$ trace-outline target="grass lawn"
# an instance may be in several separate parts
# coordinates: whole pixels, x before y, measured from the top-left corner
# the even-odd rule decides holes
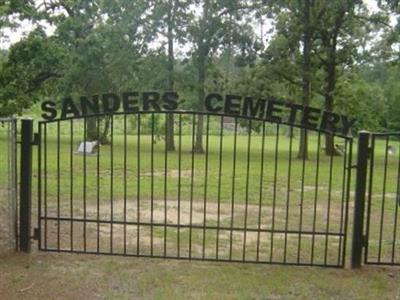
[[[83,255],[35,253],[30,255],[5,255],[0,257],[0,295],[2,299],[204,299],[400,299],[400,270],[395,268],[364,268],[358,271],[338,269],[326,269],[322,268],[254,265],[227,263],[188,262],[184,261],[111,257]]]

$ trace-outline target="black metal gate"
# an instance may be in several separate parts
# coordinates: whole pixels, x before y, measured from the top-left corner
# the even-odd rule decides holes
[[[325,156],[323,144],[327,133],[288,124],[269,123],[261,119],[205,113],[176,111],[173,115],[175,120],[175,151],[167,151],[164,139],[167,129],[165,112],[151,112],[107,115],[40,122],[39,127],[38,199],[39,249],[49,251],[219,261],[227,261],[344,267],[345,259],[351,165],[352,139],[345,136],[335,136],[336,152]],[[90,129],[97,131],[97,136],[109,129],[109,139],[90,154]],[[309,159],[297,157],[300,130],[307,136],[309,145]],[[196,153],[193,149],[199,150],[199,137],[203,142],[203,153]],[[197,131],[199,121],[204,125],[202,134]]]
[[[365,264],[394,265],[400,265],[400,222],[399,218],[400,204],[400,133],[373,133],[371,137],[368,186],[367,191],[366,227],[365,242]]]

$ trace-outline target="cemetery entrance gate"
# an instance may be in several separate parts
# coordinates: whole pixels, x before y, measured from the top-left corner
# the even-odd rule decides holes
[[[117,113],[78,118],[67,118],[40,122],[37,138],[38,152],[37,174],[38,216],[38,228],[34,231],[41,251],[47,251],[198,260],[344,267],[345,261],[352,159],[352,138],[297,125],[266,121],[262,119],[237,115],[176,111],[172,113],[158,112]],[[174,119],[174,149],[169,149],[164,137],[169,133],[167,114]],[[308,157],[297,154],[303,138],[308,140]],[[326,155],[325,139],[334,140],[335,150]]]

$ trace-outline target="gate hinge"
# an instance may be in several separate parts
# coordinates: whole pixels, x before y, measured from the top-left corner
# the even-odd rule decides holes
[[[40,235],[40,231],[39,228],[34,228],[34,232],[32,233],[34,233],[32,238],[35,240],[39,240]]]
[[[367,150],[368,159],[371,159],[373,151],[373,148],[372,147],[368,147]]]
[[[32,143],[32,145],[37,146],[40,144],[40,137],[39,133],[34,133]]]

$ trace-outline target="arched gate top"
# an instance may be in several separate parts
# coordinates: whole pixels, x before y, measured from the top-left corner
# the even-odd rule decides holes
[[[162,93],[154,92],[140,92],[108,93],[91,97],[83,96],[76,99],[69,97],[64,98],[58,107],[54,101],[44,101],[41,106],[42,110],[43,123],[57,122],[76,119],[95,118],[114,115],[161,114],[181,114],[226,117],[244,120],[250,120],[280,124],[298,128],[305,129],[341,137],[348,137],[355,120],[335,113],[315,108],[273,99],[249,97],[227,94],[211,93],[206,96],[202,105],[204,108],[198,111],[190,110],[182,110],[179,106],[184,102],[180,98],[178,93],[169,91]]]

